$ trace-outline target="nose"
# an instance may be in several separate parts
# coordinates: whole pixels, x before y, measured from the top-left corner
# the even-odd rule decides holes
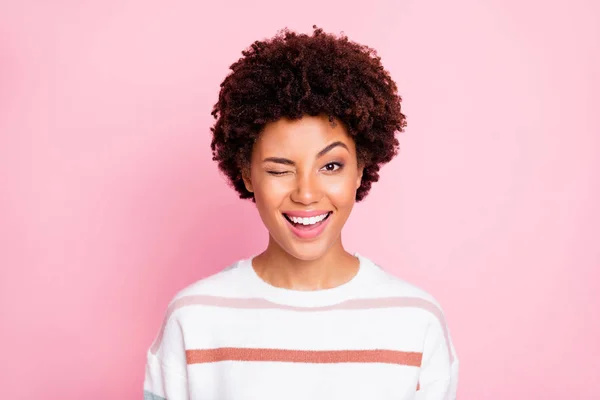
[[[315,174],[308,173],[304,174],[297,174],[296,187],[292,191],[291,196],[291,200],[297,203],[308,205],[320,201],[322,196],[322,192],[318,178]]]

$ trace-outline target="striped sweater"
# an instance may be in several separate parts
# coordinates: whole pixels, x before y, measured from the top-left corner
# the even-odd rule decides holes
[[[361,264],[357,275],[346,284],[330,289],[314,291],[297,291],[274,287],[262,280],[253,270],[251,259],[242,260],[212,276],[194,283],[178,293],[169,306],[162,326],[154,342],[148,351],[144,385],[144,400],[205,400],[220,399],[243,400],[348,399],[389,400],[455,400],[458,375],[458,361],[441,308],[435,300],[424,291],[389,274],[368,259],[357,254]]]

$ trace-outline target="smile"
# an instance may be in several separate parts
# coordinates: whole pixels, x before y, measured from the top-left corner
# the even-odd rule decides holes
[[[290,216],[286,214],[284,214],[287,220],[295,224],[300,224],[305,226],[310,225],[314,225],[322,221],[328,217],[331,213],[332,212],[329,212],[313,217],[300,217]]]
[[[283,214],[293,234],[299,238],[304,239],[311,239],[315,238],[321,234],[327,225],[332,213],[331,211],[329,212],[325,212],[314,216],[306,217],[295,216],[284,213]]]

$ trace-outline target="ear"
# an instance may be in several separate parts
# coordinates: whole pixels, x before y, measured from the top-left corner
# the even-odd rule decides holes
[[[364,169],[365,168],[361,165],[359,165],[358,168],[358,173],[356,185],[356,186],[357,191],[360,186],[361,186]]]
[[[241,173],[242,171],[242,177],[245,187],[249,192],[253,193],[253,188],[251,179],[250,168],[248,167],[243,167]]]

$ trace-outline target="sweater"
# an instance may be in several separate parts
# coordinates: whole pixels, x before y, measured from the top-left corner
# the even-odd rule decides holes
[[[252,258],[241,260],[212,276],[200,280],[177,293],[169,305],[162,325],[147,354],[144,384],[144,400],[272,400],[321,399],[410,400],[456,400],[459,364],[442,309],[436,300],[426,292],[388,273],[365,257],[355,253],[360,262],[359,270],[352,280],[335,288],[312,291],[299,291],[275,287],[262,280],[252,268]]]

